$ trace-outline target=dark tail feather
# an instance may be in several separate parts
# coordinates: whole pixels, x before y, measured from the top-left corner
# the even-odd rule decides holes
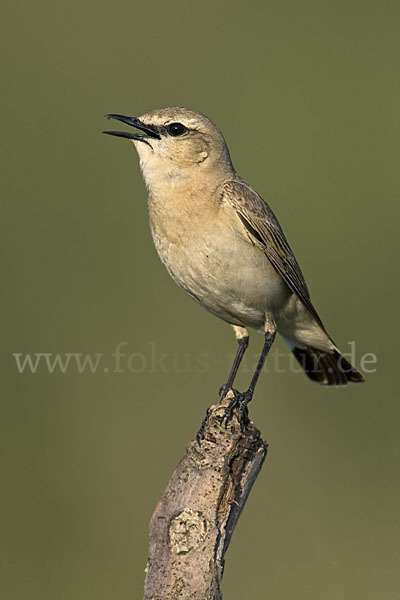
[[[323,385],[336,386],[340,386],[347,385],[348,382],[363,382],[364,378],[359,371],[355,368],[336,350],[331,353],[324,352],[313,348],[304,348],[294,347],[292,350],[294,355],[310,379]]]

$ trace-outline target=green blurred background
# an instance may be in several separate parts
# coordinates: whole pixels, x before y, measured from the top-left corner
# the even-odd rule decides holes
[[[357,366],[367,352],[377,356],[365,385],[325,390],[289,368],[285,345],[279,341],[259,384],[250,412],[270,446],[269,455],[240,521],[227,556],[223,595],[228,600],[252,597],[307,600],[399,599],[399,415],[397,386],[398,227],[400,123],[399,2],[214,2],[40,1],[2,4],[2,210],[3,306],[2,361],[5,386],[1,404],[1,597],[11,600],[141,599],[147,551],[147,523],[172,471],[226,378],[236,346],[229,327],[203,310],[174,285],[155,254],[147,225],[146,194],[135,151],[128,142],[102,135],[107,111],[137,116],[155,107],[178,105],[199,109],[216,122],[225,134],[236,168],[273,206],[304,270],[316,305],[332,335],[345,352],[354,340]],[[18,371],[13,353],[103,354],[96,373],[79,373],[73,360],[64,374],[40,363],[35,373]],[[237,387],[244,388],[263,339],[255,333]],[[115,348],[123,342],[120,370],[115,372]]]

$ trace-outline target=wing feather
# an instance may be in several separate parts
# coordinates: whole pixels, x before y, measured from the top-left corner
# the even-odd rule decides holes
[[[304,277],[275,215],[265,201],[244,181],[239,179],[226,182],[223,187],[222,201],[230,205],[236,212],[241,221],[246,228],[253,242],[261,248],[272,265],[281,276],[287,285],[299,298],[322,327],[322,323],[311,301],[310,296]]]

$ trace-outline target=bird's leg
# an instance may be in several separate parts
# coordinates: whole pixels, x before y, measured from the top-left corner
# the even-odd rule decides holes
[[[236,326],[232,325],[235,333],[236,338],[238,342],[238,347],[231,370],[228,378],[227,383],[222,386],[219,391],[221,399],[225,396],[229,389],[231,389],[233,384],[239,367],[245,352],[248,346],[249,340],[249,336],[247,330],[243,327]]]
[[[248,389],[243,395],[244,396],[242,400],[241,404],[247,411],[247,405],[252,399],[256,385],[265,362],[266,358],[273,343],[276,335],[276,329],[275,325],[268,327],[265,332],[265,336],[264,345],[255,371],[252,378],[250,385]]]
[[[266,358],[276,336],[276,329],[275,324],[269,322],[265,329],[265,339],[263,348],[248,390],[242,394],[234,390],[235,395],[226,410],[224,416],[227,422],[230,420],[234,408],[239,405],[239,421],[244,423],[248,421],[248,414],[247,405],[252,399],[256,385],[265,362]]]

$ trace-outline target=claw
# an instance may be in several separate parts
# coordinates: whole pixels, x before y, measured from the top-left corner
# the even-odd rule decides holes
[[[234,410],[238,407],[238,419],[241,426],[244,427],[249,423],[247,404],[251,400],[252,394],[249,393],[249,391],[242,393],[232,387],[231,389],[233,396],[228,405],[225,409],[224,414],[219,418],[221,425],[224,421],[226,429],[228,425],[232,419]]]
[[[198,445],[200,446],[200,442],[204,439],[204,433],[205,425],[206,425],[209,413],[209,409],[207,409],[205,417],[203,420],[199,430],[198,431],[196,435],[196,440]]]

